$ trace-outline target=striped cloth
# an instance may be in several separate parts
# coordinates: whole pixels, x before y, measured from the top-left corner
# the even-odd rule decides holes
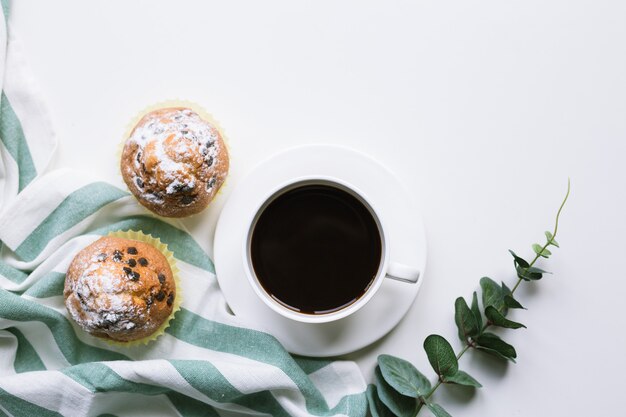
[[[2,21],[0,45],[5,62],[0,67],[3,82],[0,106],[0,240],[2,244],[0,251],[0,416],[131,416],[138,415],[223,416],[246,415],[295,416],[365,416],[367,403],[364,392],[366,385],[356,363],[290,356],[273,336],[254,328],[230,313],[217,284],[212,261],[180,224],[151,216],[125,191],[80,173],[65,169],[44,173],[55,146],[51,129],[9,34],[8,49],[6,23]],[[111,230],[141,230],[161,239],[174,253],[181,271],[183,305],[164,335],[148,346],[125,348],[111,345],[82,331],[68,318],[62,294],[65,272],[71,259],[79,250]],[[3,1],[3,11],[6,17],[8,9]]]

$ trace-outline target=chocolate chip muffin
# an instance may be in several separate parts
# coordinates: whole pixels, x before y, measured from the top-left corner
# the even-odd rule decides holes
[[[189,108],[176,107],[156,110],[149,113],[141,119],[125,142],[121,159],[121,169],[123,178],[128,187],[142,205],[159,215],[167,217],[184,217],[200,212],[210,203],[226,178],[229,167],[228,152],[218,129]]]
[[[66,275],[64,290],[65,304],[70,316],[82,329],[95,336],[121,342],[128,342],[144,338],[152,334],[165,322],[172,312],[176,293],[176,287],[170,266],[164,255],[158,250],[147,243],[116,237],[103,237],[80,251],[73,259]]]

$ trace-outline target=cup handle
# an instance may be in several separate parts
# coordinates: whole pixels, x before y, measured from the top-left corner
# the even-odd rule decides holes
[[[388,278],[408,283],[416,283],[420,276],[420,271],[413,267],[407,265],[391,262],[389,262],[388,267],[386,273],[386,278]]]

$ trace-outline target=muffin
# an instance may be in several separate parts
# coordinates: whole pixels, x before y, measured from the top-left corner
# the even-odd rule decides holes
[[[64,290],[65,305],[72,319],[85,331],[95,336],[119,342],[130,342],[150,336],[166,321],[172,312],[176,293],[176,286],[170,266],[164,255],[152,245],[138,241],[110,236],[101,238],[80,251],[73,259],[66,274]]]
[[[185,217],[202,211],[214,197],[226,178],[229,166],[228,152],[218,128],[202,118],[190,108],[180,107],[158,109],[147,114],[138,122],[125,142],[121,158],[121,170],[124,181],[140,203],[158,215],[169,217]]]

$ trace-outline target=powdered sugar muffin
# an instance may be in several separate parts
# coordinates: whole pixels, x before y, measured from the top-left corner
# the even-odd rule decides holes
[[[218,129],[189,108],[175,107],[158,109],[147,114],[139,122],[125,142],[121,159],[121,170],[124,181],[141,204],[159,215],[169,217],[182,217],[198,213],[209,204],[225,180],[229,166],[228,152]]]
[[[166,321],[172,312],[176,293],[176,286],[168,260],[161,252],[149,244],[134,240],[115,237],[103,237],[79,252],[72,261],[66,275],[64,291],[65,303],[70,316],[82,329],[95,336],[122,342],[130,342],[150,336]]]

